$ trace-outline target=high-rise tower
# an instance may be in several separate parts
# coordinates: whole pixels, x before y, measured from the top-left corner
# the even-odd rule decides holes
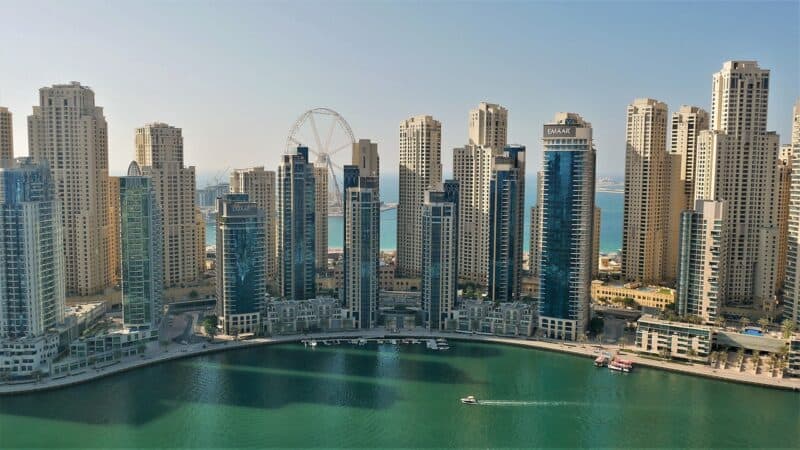
[[[12,167],[14,162],[13,139],[12,115],[6,107],[0,107],[0,167]]]
[[[249,201],[254,202],[265,214],[265,271],[268,283],[274,286],[277,276],[276,229],[276,173],[272,171],[266,171],[263,166],[251,168],[234,170],[230,177],[230,190],[234,193],[248,193]]]
[[[151,179],[143,174],[135,160],[129,166],[127,176],[119,177],[119,220],[123,325],[129,329],[153,329],[157,328],[161,318],[163,284],[162,253],[162,229],[161,216]]]
[[[415,116],[401,122],[399,129],[400,147],[399,200],[397,218],[397,271],[400,276],[411,277],[419,277],[422,273],[422,207],[426,190],[441,183],[442,177],[441,154],[441,123],[430,116]]]
[[[525,147],[517,145],[505,146],[502,154],[494,157],[490,187],[489,230],[489,264],[488,269],[489,297],[496,302],[508,302],[518,300],[521,292],[521,283],[525,180]]]
[[[110,260],[110,241],[108,183],[108,151],[107,124],[101,107],[96,106],[94,92],[88,87],[76,82],[41,88],[39,92],[39,106],[34,106],[32,115],[28,116],[29,147],[31,156],[38,162],[48,164],[55,184],[55,193],[62,203],[61,213],[64,232],[66,288],[68,295],[89,295],[98,293],[109,286],[114,265]]]
[[[357,329],[368,329],[377,325],[377,314],[379,287],[378,269],[380,260],[380,206],[379,183],[379,159],[376,143],[363,139],[353,144],[352,164],[344,166],[344,204],[344,254],[343,258],[344,268],[344,303]]]
[[[135,138],[136,156],[135,160],[145,175],[151,177],[159,207],[163,216],[163,278],[165,287],[174,287],[197,281],[200,274],[198,263],[201,256],[197,254],[199,249],[198,242],[205,237],[198,235],[195,222],[196,212],[196,190],[195,167],[184,167],[184,146],[181,128],[174,127],[164,123],[151,123],[137,129]]]
[[[627,109],[625,178],[622,263],[622,274],[626,279],[645,283],[661,283],[668,278],[670,262],[667,257],[669,238],[670,162],[666,147],[667,105],[658,101],[648,98],[635,100]]]
[[[452,319],[451,314],[455,307],[458,285],[458,257],[459,245],[458,208],[459,190],[458,181],[448,180],[438,189],[426,191],[423,209],[423,264],[425,268],[422,279],[422,305],[425,316],[425,322],[429,330],[445,330],[447,319]]]
[[[547,337],[576,340],[587,328],[590,316],[589,305],[593,267],[597,265],[594,255],[594,228],[596,212],[594,205],[596,157],[591,124],[575,113],[558,113],[550,124],[545,125],[543,131],[544,150],[542,176],[542,191],[540,208],[541,220],[541,243],[539,319],[540,327]]]
[[[279,295],[290,300],[304,300],[316,297],[316,193],[314,166],[308,161],[308,148],[300,146],[294,153],[283,154],[277,173],[278,208],[277,234],[278,252],[278,277]]]
[[[778,135],[767,131],[767,111],[770,75],[769,70],[761,69],[755,61],[728,61],[713,77],[709,131],[702,131],[699,136],[695,180],[695,199],[725,201],[729,223],[729,249],[725,263],[727,268],[726,304],[753,305],[770,311],[773,307],[777,273],[778,235],[778,204],[775,194],[779,189],[776,171],[779,150]]]

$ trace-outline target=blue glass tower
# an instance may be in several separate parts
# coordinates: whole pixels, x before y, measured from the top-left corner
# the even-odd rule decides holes
[[[544,150],[542,175],[541,216],[541,231],[539,322],[540,328],[547,337],[574,340],[588,327],[591,279],[593,260],[594,195],[595,189],[595,150],[593,145],[591,125],[575,113],[558,113],[553,123],[545,125],[543,132]]]
[[[284,154],[278,169],[278,181],[277,185],[278,195],[278,262],[279,268],[278,281],[280,296],[290,300],[304,300],[316,297],[316,198],[316,185],[313,165],[308,160],[308,148],[299,146],[295,153]]]
[[[521,281],[525,178],[525,146],[507,146],[500,155],[494,157],[490,183],[489,232],[489,297],[495,302],[509,302],[518,300],[521,292]]]
[[[163,284],[162,253],[162,223],[151,178],[143,175],[137,163],[133,161],[129,167],[127,176],[120,177],[119,182],[121,271],[123,323],[126,328],[133,329],[157,328],[161,315]]]
[[[446,322],[454,308],[457,295],[458,261],[458,232],[459,228],[458,217],[458,207],[459,185],[456,180],[447,180],[441,189],[426,191],[423,207],[422,227],[423,235],[423,251],[422,303],[428,330],[444,330]]]
[[[262,306],[266,298],[266,277],[264,260],[266,256],[265,213],[254,202],[250,202],[248,194],[225,194],[217,199],[217,306],[220,319],[225,334],[250,333],[259,331]]]
[[[0,340],[7,341],[40,337],[63,321],[65,312],[65,284],[63,238],[63,228],[61,222],[61,204],[55,196],[53,179],[47,166],[34,163],[31,158],[17,158],[15,167],[0,169],[0,262]]]

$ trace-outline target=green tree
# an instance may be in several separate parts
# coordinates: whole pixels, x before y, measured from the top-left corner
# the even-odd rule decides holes
[[[593,335],[597,335],[601,333],[604,329],[604,319],[600,317],[594,317],[590,320],[589,327],[590,331]]]
[[[191,290],[189,293],[189,298],[192,299],[197,299],[199,296],[199,294],[197,290]]]
[[[725,318],[722,316],[717,316],[714,321],[715,326],[716,326],[720,328],[724,328],[725,326]]]
[[[670,359],[671,355],[671,351],[666,347],[665,347],[661,349],[660,348],[659,353],[660,357],[664,359]]]
[[[765,330],[767,329],[770,324],[770,320],[766,317],[760,317],[757,322],[760,327]]]
[[[206,316],[202,324],[205,332],[207,336],[209,336],[210,341],[214,342],[214,339],[218,332],[218,318],[214,314],[210,316]]]

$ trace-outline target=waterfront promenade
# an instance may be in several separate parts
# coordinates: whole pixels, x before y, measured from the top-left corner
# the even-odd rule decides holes
[[[600,349],[607,352],[624,354],[626,359],[632,360],[635,365],[725,381],[800,392],[800,378],[776,378],[728,369],[715,369],[707,365],[667,361],[642,356],[615,345],[601,345],[588,343],[558,342],[519,338],[448,332],[431,332],[424,330],[413,330],[393,332],[381,328],[372,330],[356,330],[344,332],[281,336],[235,341],[224,337],[218,338],[212,343],[208,342],[185,345],[172,344],[165,350],[151,351],[143,356],[134,356],[125,358],[115,363],[99,368],[89,367],[80,373],[57,378],[45,378],[36,382],[0,385],[0,395],[9,395],[54,389],[87,382],[97,379],[146,366],[174,360],[223,351],[265,345],[295,342],[311,339],[326,340],[363,338],[371,339],[382,338],[445,338],[451,340],[477,341],[565,353],[588,358],[596,358]]]

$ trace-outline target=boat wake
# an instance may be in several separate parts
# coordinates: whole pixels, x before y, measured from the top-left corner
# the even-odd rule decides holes
[[[585,402],[554,401],[525,401],[503,400],[478,400],[477,405],[496,406],[586,406]]]

